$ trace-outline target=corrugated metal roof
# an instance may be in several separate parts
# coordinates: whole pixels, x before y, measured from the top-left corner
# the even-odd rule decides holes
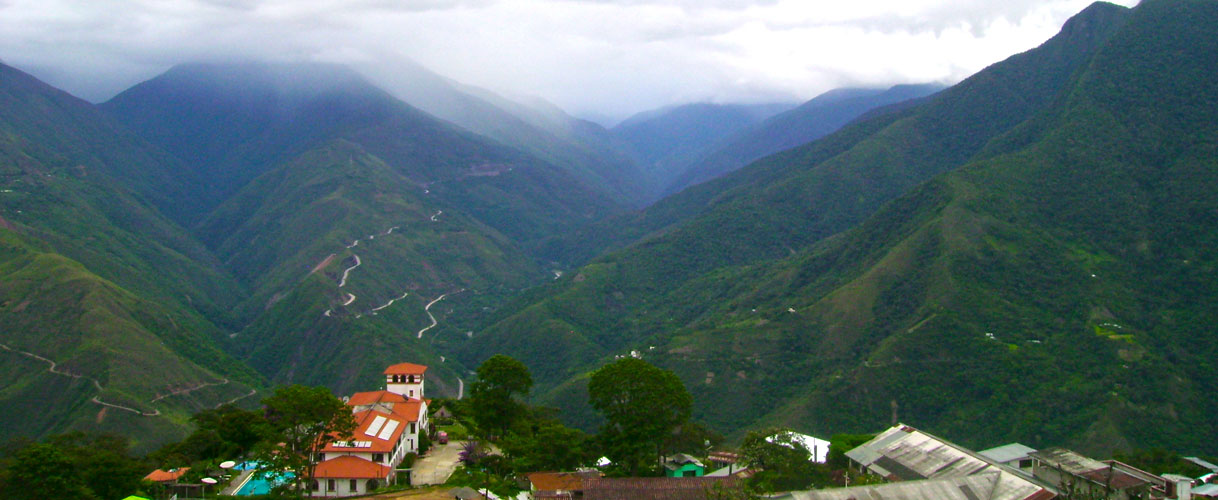
[[[1184,459],[1201,467],[1205,468],[1214,472],[1218,472],[1218,465],[1212,463],[1198,457],[1184,457]]]
[[[881,490],[879,486],[848,488],[857,492],[844,494],[843,499],[852,495],[859,500],[872,499],[936,498],[952,499],[956,498],[969,499],[970,495],[978,494],[980,498],[990,500],[1025,500],[1031,498],[1051,498],[1056,495],[1046,487],[1016,473],[1014,469],[995,463],[967,449],[905,425],[898,425],[882,433],[866,443],[847,452],[847,456],[876,473],[894,481],[904,481],[899,485],[883,485],[894,487]],[[941,492],[953,484],[955,494],[939,497],[928,489]],[[818,497],[809,496],[805,498],[830,499],[840,498],[832,496]],[[978,487],[982,484],[987,485],[982,496]],[[981,483],[978,478],[990,478]],[[901,485],[908,489],[896,488]]]
[[[922,500],[928,499],[945,500],[986,500],[999,497],[994,496],[995,488],[999,482],[999,472],[974,476],[862,486],[846,488],[793,492],[791,496],[793,500]]]
[[[1011,443],[1009,444],[992,448],[978,452],[981,456],[997,463],[1005,463],[1026,458],[1032,453],[1038,451],[1021,443]]]
[[[1080,475],[1101,469],[1107,469],[1108,465],[1064,448],[1054,447],[1029,454],[1034,458],[1050,466],[1074,475]]]

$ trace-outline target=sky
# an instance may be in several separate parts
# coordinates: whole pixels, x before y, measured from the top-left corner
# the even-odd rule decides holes
[[[656,107],[691,102],[801,102],[833,88],[929,82],[952,84],[1013,54],[1033,48],[1054,35],[1069,17],[1089,5],[1089,0],[295,0],[0,0],[0,59],[86,100],[99,102],[180,62],[250,60],[339,62],[391,71],[403,61],[413,61],[454,80],[512,97],[540,97],[578,116],[610,121]],[[1130,7],[1135,1],[1116,0]]]

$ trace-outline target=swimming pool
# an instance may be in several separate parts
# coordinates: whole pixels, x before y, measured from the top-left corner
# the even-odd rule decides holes
[[[234,494],[238,496],[242,496],[263,495],[268,494],[273,487],[290,481],[294,478],[294,474],[289,472],[284,472],[279,474],[270,474],[266,477],[261,477],[255,473],[250,475],[246,481]]]

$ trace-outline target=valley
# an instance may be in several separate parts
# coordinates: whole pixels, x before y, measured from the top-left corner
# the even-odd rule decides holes
[[[1160,447],[1212,455],[1218,409],[1206,389],[1218,375],[1212,329],[1218,290],[1218,162],[1217,8],[1211,0],[1148,0],[1133,8],[1098,2],[1072,16],[1048,39],[948,85],[915,81],[835,88],[802,101],[688,102],[640,112],[608,127],[576,117],[542,100],[503,97],[405,64],[397,75],[322,62],[181,62],[94,105],[11,66],[0,65],[0,402],[0,439],[37,438],[76,430],[125,434],[142,453],[190,435],[194,413],[231,404],[252,409],[276,387],[304,383],[344,394],[384,384],[382,369],[407,358],[428,365],[429,395],[462,400],[478,366],[498,353],[519,359],[534,376],[531,403],[588,432],[603,420],[589,405],[588,378],[600,367],[623,357],[640,358],[676,374],[693,395],[692,420],[731,441],[770,425],[862,435],[905,420],[973,446],[995,442],[1061,443],[1092,454]]]

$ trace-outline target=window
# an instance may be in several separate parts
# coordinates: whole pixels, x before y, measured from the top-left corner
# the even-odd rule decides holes
[[[352,479],[350,480],[349,481],[349,492],[357,492],[358,490],[357,480],[353,479]]]
[[[410,425],[410,433],[416,433],[416,424],[413,422],[411,422]]]
[[[333,479],[328,479],[327,482],[327,491],[332,492],[336,491],[336,481]]]
[[[369,492],[376,490],[379,486],[379,483],[375,480],[368,480],[366,484],[366,491]]]
[[[381,463],[384,462],[384,454],[380,453],[375,453],[377,454],[373,454],[373,462]]]
[[[413,390],[410,390],[409,393],[409,397],[413,398],[414,395]]]
[[[320,490],[320,486],[318,481],[314,479],[311,483],[311,489],[314,491],[318,491]]]

